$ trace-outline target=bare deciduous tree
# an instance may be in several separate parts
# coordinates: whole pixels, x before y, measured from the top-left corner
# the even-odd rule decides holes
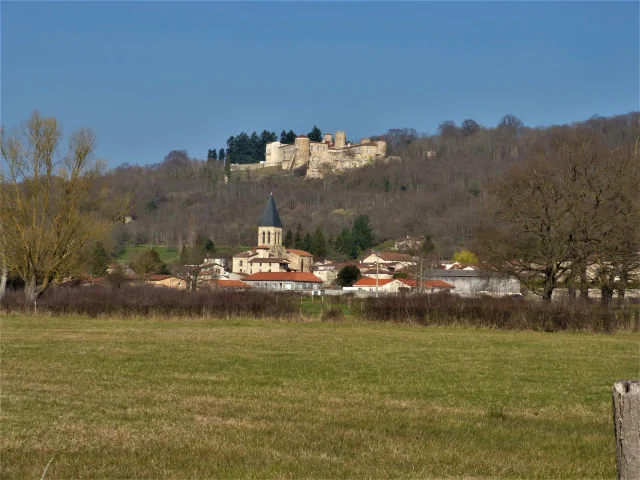
[[[3,247],[0,251],[4,265],[22,277],[25,282],[25,300],[32,305],[53,281],[74,273],[78,267],[77,258],[90,242],[101,236],[115,223],[122,220],[128,206],[128,198],[113,198],[109,189],[104,182],[98,186],[104,167],[103,163],[95,159],[96,135],[89,129],[80,129],[69,137],[66,150],[61,153],[62,130],[55,117],[44,117],[36,110],[29,119],[9,133],[2,129],[0,141],[2,168],[0,172],[0,227],[3,232]]]
[[[484,256],[495,266],[519,278],[525,286],[549,300],[557,287],[577,278],[584,283],[586,266],[595,261],[599,263],[598,285],[602,290],[605,303],[611,298],[617,279],[633,268],[638,249],[637,232],[640,226],[637,195],[640,173],[637,149],[622,147],[611,149],[595,130],[572,130],[561,131],[548,147],[541,147],[522,165],[511,169],[501,181],[495,183],[490,190],[493,198],[492,210],[497,226],[481,230],[480,242]]]

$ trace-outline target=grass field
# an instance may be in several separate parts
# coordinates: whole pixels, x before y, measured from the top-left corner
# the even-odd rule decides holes
[[[296,478],[471,477],[536,478],[615,478],[615,456],[611,418],[611,386],[616,379],[639,377],[639,340],[637,334],[610,335],[520,332],[365,323],[222,321],[124,320],[6,316],[1,319],[2,478],[38,478],[52,457],[46,478]]]

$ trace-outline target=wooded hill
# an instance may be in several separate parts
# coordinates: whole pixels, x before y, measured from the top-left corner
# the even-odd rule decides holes
[[[441,257],[450,257],[459,246],[473,246],[475,230],[482,224],[487,184],[497,179],[512,165],[523,161],[536,147],[546,145],[560,126],[534,128],[526,127],[514,116],[506,115],[497,127],[486,128],[469,119],[458,125],[443,121],[436,135],[420,135],[413,129],[393,129],[382,135],[389,145],[389,154],[401,156],[403,161],[391,164],[373,165],[320,179],[305,179],[299,173],[270,169],[248,172],[233,172],[229,184],[224,184],[224,164],[218,161],[193,159],[184,151],[171,151],[160,164],[145,166],[122,165],[103,176],[118,191],[134,193],[133,222],[117,226],[113,232],[114,248],[135,242],[179,247],[190,242],[198,233],[212,239],[218,245],[255,245],[257,224],[270,192],[274,195],[284,227],[293,231],[299,223],[305,231],[313,232],[319,226],[327,238],[335,238],[344,227],[349,228],[358,215],[367,214],[371,220],[377,241],[430,234]],[[633,144],[640,135],[640,113],[634,112],[613,117],[594,117],[568,127],[588,126],[600,132],[610,146]]]

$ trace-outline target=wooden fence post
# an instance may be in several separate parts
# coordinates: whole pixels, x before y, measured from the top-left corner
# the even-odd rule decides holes
[[[640,480],[640,380],[622,380],[614,383],[612,392],[613,398],[613,416],[616,445],[616,457],[619,480]]]

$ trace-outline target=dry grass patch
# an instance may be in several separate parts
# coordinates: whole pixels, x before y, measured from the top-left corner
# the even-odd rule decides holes
[[[554,334],[346,322],[276,323],[261,321],[201,321],[109,320],[74,318],[35,318],[14,316],[1,318],[2,378],[2,476],[8,478],[39,477],[50,458],[55,455],[46,478],[106,477],[111,478],[304,478],[441,477],[614,478],[615,463],[611,424],[610,387],[616,379],[638,376],[638,335]]]

